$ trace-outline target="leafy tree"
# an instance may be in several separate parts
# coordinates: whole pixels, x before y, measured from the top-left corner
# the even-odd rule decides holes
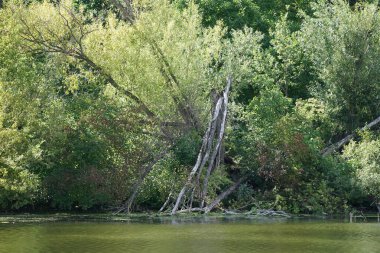
[[[296,0],[298,1],[290,0],[283,1],[271,0],[222,0],[195,0],[203,14],[203,23],[207,26],[214,26],[218,21],[222,21],[227,28],[231,30],[236,29],[234,30],[242,29],[247,26],[264,33],[268,34],[270,28],[273,28],[278,18],[283,14],[289,12],[290,18],[295,24],[301,22],[297,15],[298,10],[302,10],[307,11],[309,8],[309,3],[314,1],[308,0]],[[178,5],[183,6],[190,1],[185,0],[177,0]]]
[[[41,160],[42,152],[41,147],[42,143],[41,139],[36,138],[34,130],[39,127],[43,106],[43,102],[36,98],[41,98],[45,99],[46,92],[43,87],[38,85],[43,79],[40,74],[43,70],[42,65],[34,62],[30,54],[24,54],[20,51],[22,40],[19,33],[20,26],[14,22],[13,15],[10,10],[0,10],[0,36],[1,34],[0,46],[2,49],[0,53],[0,170],[0,206],[5,209],[6,208],[18,209],[28,204],[31,204],[36,197],[40,186],[40,180],[38,175],[34,174],[30,165]]]
[[[348,163],[351,164],[356,171],[356,177],[359,184],[363,191],[374,198],[375,200],[379,202],[380,196],[380,172],[379,168],[380,160],[379,154],[380,150],[380,140],[378,136],[373,135],[369,133],[364,133],[363,139],[359,142],[352,141],[344,150],[343,157],[348,160]]]
[[[379,84],[379,17],[377,3],[362,3],[355,5],[342,0],[326,1],[222,1],[206,0],[186,1],[152,0],[130,1],[79,1],[51,2],[30,1],[26,4],[9,1],[0,11],[0,199],[0,207],[4,210],[25,208],[29,205],[62,209],[100,209],[111,206],[123,206],[118,210],[143,210],[169,207],[177,193],[184,190],[175,205],[199,206],[205,213],[218,204],[236,207],[245,206],[244,202],[257,200],[256,207],[275,208],[293,212],[331,212],[347,210],[348,205],[362,204],[367,195],[379,199],[377,169],[378,137],[363,136],[346,146],[341,157],[339,151],[328,157],[322,151],[325,146],[371,121],[380,115]],[[198,155],[205,163],[193,174]]]
[[[358,4],[352,9],[345,1],[337,0],[330,3],[320,2],[314,5],[314,16],[306,16],[298,36],[299,42],[317,74],[318,78],[311,89],[316,97],[325,103],[331,117],[341,124],[345,131],[350,132],[375,118],[380,114],[379,109],[380,101],[378,95],[380,89],[377,71],[380,63],[379,59],[379,30],[380,20],[376,5],[370,4]]]

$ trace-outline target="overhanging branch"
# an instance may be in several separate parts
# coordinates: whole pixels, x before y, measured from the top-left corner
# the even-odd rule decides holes
[[[345,137],[339,141],[322,150],[322,156],[326,156],[341,148],[356,136],[356,133],[353,133]],[[380,116],[374,120],[360,129],[360,131],[362,131],[373,128],[375,126],[380,123]]]

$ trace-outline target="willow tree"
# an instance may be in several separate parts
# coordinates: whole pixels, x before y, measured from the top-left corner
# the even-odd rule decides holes
[[[380,213],[380,165],[379,167],[380,159],[380,141],[379,137],[374,134],[370,134],[369,132],[362,132],[362,142],[357,142],[353,141],[348,144],[344,149],[343,156],[348,162],[355,169],[356,179],[361,189],[373,199]]]
[[[132,11],[118,2],[114,2],[120,13],[119,18],[110,13],[105,24],[102,20],[89,23],[81,12],[74,10],[70,2],[53,4],[47,3],[34,3],[26,7],[13,6],[23,27],[22,34],[27,48],[33,52],[43,52],[51,54],[59,54],[79,60],[95,73],[104,79],[104,84],[114,91],[118,98],[124,100],[141,118],[135,123],[145,125],[148,136],[155,136],[155,142],[161,143],[155,155],[148,161],[141,171],[127,204],[121,210],[129,210],[143,180],[158,160],[163,158],[178,135],[192,129],[203,132],[208,118],[210,105],[208,96],[211,89],[220,90],[224,85],[226,76],[218,72],[224,31],[220,26],[208,29],[202,28],[199,14],[195,5],[191,5],[180,12],[167,1],[162,1],[135,1]]]
[[[36,129],[41,130],[40,124],[46,101],[54,103],[48,96],[49,89],[39,84],[44,82],[43,71],[43,66],[33,61],[31,55],[22,53],[22,39],[19,33],[21,27],[15,20],[11,11],[6,8],[0,11],[0,46],[2,49],[0,53],[0,165],[0,208],[7,210],[20,208],[28,204],[31,204],[38,194],[40,187],[41,180],[30,165],[41,161],[41,139],[36,138],[34,134]]]
[[[380,100],[378,95],[380,90],[378,70],[380,66],[380,47],[379,43],[380,35],[380,15],[376,4],[361,3],[351,6],[346,1],[340,0],[333,1],[321,1],[313,5],[314,15],[306,16],[300,30],[296,35],[299,44],[307,59],[311,62],[312,70],[316,73],[317,77],[310,89],[313,95],[325,103],[328,109],[330,117],[339,123],[344,132],[349,133],[380,116]]]

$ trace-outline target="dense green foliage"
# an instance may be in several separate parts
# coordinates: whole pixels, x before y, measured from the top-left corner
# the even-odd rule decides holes
[[[380,198],[380,188],[379,184],[380,170],[380,156],[379,158],[380,150],[380,142],[379,137],[375,137],[364,133],[363,139],[360,143],[354,142],[350,143],[345,149],[343,155],[348,161],[355,169],[356,175],[358,182],[359,186],[368,194],[378,201]]]
[[[142,184],[134,206],[134,210],[158,210],[169,196],[178,194],[195,162],[210,117],[211,97],[221,91],[228,76],[233,78],[226,132],[223,147],[225,159],[209,179],[207,202],[214,198],[241,175],[248,179],[220,205],[226,208],[273,208],[294,213],[333,213],[361,207],[370,208],[370,203],[380,197],[380,151],[378,126],[359,133],[358,129],[380,116],[380,79],[378,73],[380,62],[380,16],[377,5],[370,3],[349,4],[342,0],[322,1],[193,1],[142,0],[133,2],[135,16],[127,16],[115,1],[68,1],[55,4],[37,1],[26,4],[8,0],[0,12],[0,210],[17,210],[22,208],[100,210],[121,205],[132,195],[140,178]],[[352,133],[356,133],[355,140],[330,155],[322,155],[322,149]]]

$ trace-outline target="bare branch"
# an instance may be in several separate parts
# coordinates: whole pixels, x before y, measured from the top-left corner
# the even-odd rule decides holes
[[[341,148],[356,136],[356,134],[354,133],[352,133],[339,141],[322,150],[322,156],[326,156]],[[360,131],[362,131],[373,128],[375,126],[380,123],[380,116],[374,120],[360,129]]]
[[[121,16],[124,21],[133,24],[135,21],[135,15],[132,0],[124,0],[124,2],[126,6],[122,6],[124,5],[118,0],[110,0],[110,1],[119,11]]]
[[[246,176],[242,176],[244,177],[239,178],[236,182],[223,192],[217,196],[217,198],[204,208],[204,212],[207,213],[208,213],[219,204],[222,200],[228,196],[237,189],[238,186],[248,178]]]
[[[133,187],[133,191],[131,195],[123,206],[116,211],[115,214],[122,212],[126,211],[125,212],[129,213],[133,203],[139,191],[144,180],[156,164],[166,156],[170,149],[170,147],[161,152],[158,156],[156,156],[151,162],[146,165],[138,179],[135,183]]]
[[[224,107],[221,124],[220,126],[219,135],[217,140],[217,144],[215,148],[211,157],[204,181],[203,191],[202,194],[202,198],[201,207],[203,207],[207,193],[208,185],[208,180],[214,167],[214,164],[217,163],[216,159],[218,154],[221,152],[221,148],[224,135],[226,121],[227,117],[228,107],[228,97],[229,91],[231,87],[232,82],[232,78],[228,76],[227,81],[227,85],[223,94],[223,105]]]
[[[207,161],[209,162],[209,167],[214,168],[214,162],[223,138],[227,113],[228,94],[232,83],[232,79],[228,76],[227,83],[225,90],[223,98],[218,99],[217,104],[216,102],[214,113],[209,123],[209,125],[203,138],[201,149],[200,149],[196,163],[190,173],[185,184],[178,195],[176,202],[172,210],[171,214],[173,215],[176,213],[188,187],[192,184],[193,176],[200,171]],[[221,106],[225,103],[225,107],[223,113],[220,129],[218,135],[218,140],[217,145],[214,146],[213,143],[215,133],[216,125],[216,120],[220,117],[221,111]],[[214,148],[211,158],[212,160],[208,159],[212,148]]]
[[[60,5],[58,11],[60,16],[64,22],[69,34],[69,38],[73,40],[76,47],[68,48],[63,38],[50,29],[47,24],[44,28],[48,34],[56,40],[46,39],[40,29],[30,27],[27,21],[22,18],[20,19],[25,28],[25,31],[22,36],[24,40],[38,46],[42,47],[42,51],[54,53],[61,53],[65,55],[73,57],[89,65],[92,69],[97,71],[100,75],[104,76],[109,83],[117,90],[121,92],[126,96],[133,100],[146,115],[150,118],[155,118],[156,116],[140,98],[120,85],[119,83],[114,80],[112,76],[88,57],[85,53],[83,47],[83,40],[86,35],[90,34],[93,30],[89,31],[85,30],[81,22],[72,11]],[[62,8],[69,13],[72,18],[74,23],[78,25],[80,32],[79,39],[77,36],[70,22],[61,11]]]

